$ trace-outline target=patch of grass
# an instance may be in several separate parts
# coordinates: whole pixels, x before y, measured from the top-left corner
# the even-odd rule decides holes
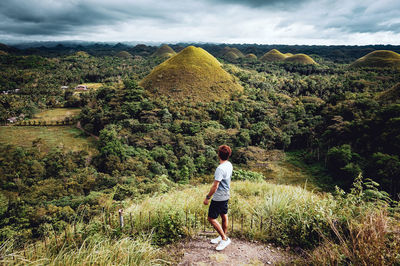
[[[39,127],[23,126],[6,126],[0,127],[0,142],[24,147],[31,146],[33,140],[40,138],[44,141],[45,149],[49,149],[58,146],[64,146],[68,150],[76,151],[83,150],[87,150],[91,154],[96,153],[95,142],[95,138],[84,136],[80,130],[74,127],[66,126],[53,126],[47,127],[43,126]]]
[[[55,109],[51,109],[45,110],[35,115],[32,120],[39,121],[53,122],[57,121],[61,121],[68,117],[72,118],[77,116],[80,112],[81,110],[78,108],[53,108]]]
[[[160,250],[152,245],[149,238],[128,238],[112,239],[100,234],[93,233],[82,241],[72,238],[73,233],[70,228],[66,238],[61,236],[58,237],[52,236],[44,241],[39,241],[33,244],[26,246],[24,250],[14,251],[12,242],[6,242],[0,246],[0,264],[3,265],[156,265],[167,264],[167,261],[163,259],[166,255],[162,254]],[[78,230],[85,230],[82,224],[77,224]]]
[[[301,172],[305,177],[306,175],[309,182],[320,188],[324,191],[328,191],[333,192],[336,184],[333,180],[326,168],[324,167],[322,162],[315,161],[311,163],[305,161],[304,156],[304,151],[289,151],[291,152],[286,152],[285,157],[285,163],[289,164],[293,166],[293,172],[296,173]]]
[[[80,85],[88,86],[86,87],[90,90],[96,90],[104,85],[102,84],[104,83],[84,83]]]

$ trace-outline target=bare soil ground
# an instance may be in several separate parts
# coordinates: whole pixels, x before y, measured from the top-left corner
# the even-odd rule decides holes
[[[288,265],[296,259],[296,256],[280,248],[274,247],[271,245],[266,245],[261,243],[253,242],[232,238],[232,243],[222,251],[216,251],[215,249],[217,245],[210,243],[210,239],[216,237],[213,235],[203,235],[179,244],[175,247],[180,251],[182,258],[178,263],[178,265],[245,265]]]

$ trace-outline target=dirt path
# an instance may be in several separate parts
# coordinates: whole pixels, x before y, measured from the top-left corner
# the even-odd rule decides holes
[[[237,239],[236,238],[232,239],[232,243],[223,251],[216,251],[215,249],[216,245],[210,243],[210,239],[215,236],[200,236],[181,244],[180,248],[182,248],[183,257],[178,265],[257,265],[263,265],[288,264],[296,258],[289,253],[279,248],[276,248],[270,245],[266,245]]]

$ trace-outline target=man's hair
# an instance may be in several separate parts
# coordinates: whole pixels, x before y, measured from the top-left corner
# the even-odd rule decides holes
[[[219,158],[225,161],[226,160],[228,160],[232,152],[230,147],[226,145],[222,145],[220,146],[219,146],[218,150],[218,154]]]

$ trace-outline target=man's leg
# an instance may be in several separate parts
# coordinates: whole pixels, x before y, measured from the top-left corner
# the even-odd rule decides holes
[[[226,240],[227,239],[223,229],[217,220],[218,219],[214,219],[210,217],[208,217],[208,221],[212,224],[215,229],[219,234],[221,236],[222,240]]]
[[[228,222],[228,215],[226,214],[221,214],[222,222],[222,228],[225,235],[227,234]]]

